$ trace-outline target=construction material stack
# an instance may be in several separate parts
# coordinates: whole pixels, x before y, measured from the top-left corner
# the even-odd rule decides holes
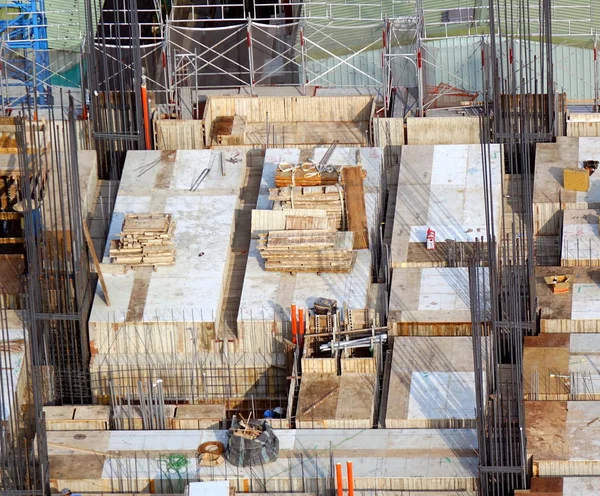
[[[171,214],[126,214],[119,240],[112,240],[109,253],[113,264],[118,264],[132,266],[148,266],[173,265],[175,261],[174,245],[171,241],[175,226]]]
[[[258,246],[259,252],[265,260],[265,270],[269,271],[292,272],[351,272],[356,258],[353,248],[354,233],[324,229],[322,230],[293,230],[271,231],[267,234],[261,234]]]
[[[286,210],[290,209],[305,210],[324,210],[336,229],[343,229],[345,224],[344,207],[344,192],[342,186],[338,184],[321,186],[288,186],[269,190],[269,200],[275,201],[273,210]]]

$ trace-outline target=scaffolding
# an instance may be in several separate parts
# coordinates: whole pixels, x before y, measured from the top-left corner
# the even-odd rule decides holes
[[[34,90],[39,108],[44,108],[52,104],[52,86],[74,86],[75,82],[71,81],[63,72],[70,67],[80,68],[80,50],[83,32],[79,15],[76,9],[55,9],[47,6],[45,0],[29,0],[27,1],[7,1],[0,4],[0,109],[4,115],[9,115],[13,111],[17,111],[27,100],[27,94],[34,95]]]

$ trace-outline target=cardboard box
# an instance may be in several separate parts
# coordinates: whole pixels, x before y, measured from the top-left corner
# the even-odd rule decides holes
[[[564,169],[563,182],[564,188],[567,190],[588,192],[590,185],[589,177],[589,172],[584,169]]]

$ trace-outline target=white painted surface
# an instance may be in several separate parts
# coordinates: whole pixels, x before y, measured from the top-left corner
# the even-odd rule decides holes
[[[187,496],[229,496],[229,481],[209,481],[205,482],[194,482],[189,484]]]
[[[17,385],[22,372],[25,372],[24,366],[25,362],[25,337],[23,325],[21,319],[20,312],[12,310],[5,310],[2,318],[6,320],[3,323],[5,340],[0,341],[0,346],[9,345],[11,349],[10,353],[2,353],[0,363],[2,364],[0,378],[2,389],[2,394],[0,404],[0,420],[5,421],[9,420],[11,415],[11,410],[23,405],[15,403],[15,393],[17,389]],[[17,398],[18,402],[22,402],[24,398]],[[7,357],[8,363],[4,362]]]
[[[261,467],[261,476],[277,478],[284,474],[287,479],[290,466],[292,477],[307,477],[327,474],[329,469],[329,456],[322,457],[323,463],[316,467],[314,463],[301,466],[299,453],[333,452],[337,462],[354,461],[354,474],[356,478],[367,477],[401,478],[412,477],[477,477],[478,459],[473,456],[461,456],[453,453],[477,449],[477,435],[474,429],[381,429],[377,430],[329,429],[308,429],[304,430],[274,430],[280,441],[280,452],[284,452],[277,461]],[[225,478],[250,477],[251,469],[236,468],[227,463],[216,467],[198,467],[194,453],[201,442],[212,441],[226,442],[226,431],[168,431],[100,431],[88,434],[95,437],[98,451],[108,453],[136,451],[147,455],[135,458],[121,455],[105,461],[103,468],[103,478],[117,478],[130,475],[139,479],[146,478],[164,479],[164,463],[158,455],[179,452],[187,456],[188,466],[182,471],[183,479],[189,474],[191,479],[201,478],[212,479],[212,475]],[[82,443],[75,438],[76,433],[71,432],[49,431],[48,438],[51,448],[51,456],[77,454]],[[347,457],[347,452],[360,451],[360,456]]]
[[[596,137],[579,137],[579,158],[577,166],[582,169],[584,160],[600,160],[600,138]],[[600,202],[600,171],[595,171],[597,172],[590,177],[590,189],[586,192],[577,192],[576,195],[577,202],[589,203]]]
[[[289,320],[289,305],[293,302],[310,307],[316,298],[323,297],[336,299],[340,308],[345,302],[350,309],[359,309],[367,307],[370,282],[371,258],[369,250],[358,250],[356,264],[349,274],[331,273],[298,273],[294,275],[264,271],[264,262],[257,250],[256,241],[252,240],[250,245],[238,317],[238,321],[247,321],[261,319],[276,319]],[[381,177],[382,151],[378,148],[352,148],[341,147],[336,149],[328,163],[332,165],[356,165],[358,156],[363,167],[367,172],[367,177],[364,183],[368,226],[371,230],[376,225],[379,202],[379,190]],[[271,209],[274,203],[268,200],[269,189],[275,187],[275,173],[280,162],[298,163],[300,156],[300,150],[292,148],[268,149],[265,153],[265,159],[256,209]],[[315,161],[319,161],[328,148],[316,148],[312,155]]]
[[[571,316],[572,320],[582,320],[589,319],[594,320],[600,318],[600,288],[598,285],[591,283],[573,283],[573,290],[572,305]]]
[[[421,279],[418,310],[422,311],[439,310],[470,310],[469,281],[468,268],[424,268],[421,272]]]
[[[407,419],[471,419],[476,418],[476,404],[474,372],[413,372],[412,375]]]
[[[226,176],[221,175],[220,152],[208,150],[181,150],[176,152],[144,151],[128,152],[111,222],[102,267],[111,302],[110,308],[105,304],[100,284],[97,288],[90,316],[90,339],[109,347],[110,336],[94,336],[94,323],[124,322],[133,297],[143,309],[143,320],[152,322],[213,322],[220,306],[223,281],[230,245],[236,207],[245,171],[245,152],[232,150],[223,153]],[[133,294],[136,269],[124,271],[124,267],[111,263],[108,255],[111,240],[119,238],[125,216],[132,213],[171,213],[176,224],[172,241],[175,246],[175,265],[161,266],[149,274],[150,282],[146,297]],[[196,192],[189,191],[193,181],[207,166],[211,170]]]
[[[600,492],[600,477],[565,477],[563,480],[563,496],[597,496]]]
[[[421,212],[418,217],[425,220],[424,224],[413,224],[413,215],[409,215],[410,242],[425,243],[427,230],[434,229],[437,241],[452,240],[459,242],[472,242],[476,239],[487,236],[485,214],[483,180],[483,170],[480,145],[438,145],[433,148],[433,161],[428,185],[429,197],[425,212]],[[502,162],[499,146],[495,144],[492,148],[490,167],[490,174],[492,178],[492,194],[497,205],[501,200]],[[500,209],[496,209],[493,216],[497,232]],[[402,196],[410,185],[399,185],[398,194]],[[415,180],[419,181],[419,172],[416,168],[419,164],[410,164],[414,170]]]
[[[562,261],[592,260],[596,260],[600,259],[600,254],[599,211],[590,209],[583,210],[577,209],[568,209],[563,211],[563,228],[561,254]]]

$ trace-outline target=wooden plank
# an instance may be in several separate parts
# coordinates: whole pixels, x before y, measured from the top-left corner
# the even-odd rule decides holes
[[[342,177],[344,186],[346,210],[348,230],[354,232],[354,249],[367,249],[369,248],[367,219],[363,184],[362,169],[359,165],[354,167],[345,167],[342,171]]]
[[[86,222],[82,222],[84,235],[97,273],[104,293],[107,306],[111,306],[110,300],[107,287],[105,282],[103,276],[100,264],[96,254],[92,239],[87,226]]]
[[[18,254],[7,254],[3,255],[0,255],[0,288],[4,293],[11,294],[17,294],[21,293],[21,277],[25,272],[25,264],[24,255]]]

